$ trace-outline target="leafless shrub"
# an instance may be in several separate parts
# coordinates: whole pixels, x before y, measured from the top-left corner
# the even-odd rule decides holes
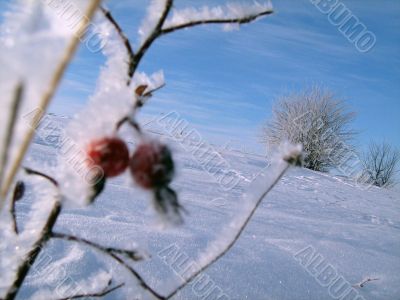
[[[400,162],[400,152],[396,149],[386,142],[379,143],[371,142],[368,149],[364,154],[363,159],[363,175],[368,183],[372,184],[379,187],[388,187],[392,186],[396,184],[396,175],[398,171],[398,167]]]
[[[298,143],[302,144],[304,152],[303,162],[303,166],[310,169],[324,172],[341,164],[343,156],[353,149],[352,140],[355,132],[350,129],[349,125],[354,118],[354,113],[349,111],[343,100],[337,97],[331,92],[318,87],[313,87],[306,90],[279,98],[273,108],[272,117],[263,129],[261,138],[269,150],[286,141],[297,144]]]

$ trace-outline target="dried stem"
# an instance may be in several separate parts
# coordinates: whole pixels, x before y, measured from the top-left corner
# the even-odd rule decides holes
[[[12,142],[17,118],[22,101],[24,87],[22,83],[19,83],[16,88],[15,91],[11,109],[11,116],[7,127],[3,150],[2,149],[0,168],[0,188],[2,185],[5,171],[8,159],[10,147]]]
[[[85,240],[72,236],[64,234],[56,233],[52,233],[52,237],[85,244],[92,247],[109,256],[115,260],[121,265],[129,271],[138,281],[141,287],[145,290],[153,295],[156,299],[164,300],[165,298],[148,285],[142,276],[132,267],[128,263],[121,259],[115,251],[111,251],[107,248],[103,247],[89,241]]]
[[[161,31],[161,35],[167,34],[179,30],[200,25],[209,24],[242,24],[249,23],[263,16],[269,15],[273,13],[273,9],[271,9],[255,14],[240,18],[225,18],[227,19],[222,18],[210,19],[194,21],[189,22],[174,26],[167,27],[162,29]]]
[[[38,121],[42,117],[55,93],[65,71],[76,51],[80,41],[81,36],[83,36],[90,22],[101,2],[101,0],[92,0],[89,4],[78,30],[74,35],[63,56],[58,65],[46,91],[42,97],[41,101],[39,104],[37,112],[34,117],[34,121]],[[34,126],[30,126],[26,135],[13,162],[9,173],[4,184],[1,188],[0,197],[0,211],[4,204],[4,200],[6,197],[23,159],[27,151],[35,132]]]
[[[124,283],[122,283],[114,287],[110,288],[111,284],[112,284],[112,280],[110,280],[107,285],[102,291],[94,293],[80,294],[75,295],[64,298],[58,299],[59,300],[68,300],[72,299],[89,298],[99,298],[103,297],[120,288],[126,284]]]
[[[178,292],[188,285],[191,281],[226,254],[230,250],[240,237],[243,232],[259,206],[265,197],[276,185],[288,169],[289,169],[290,165],[288,162],[286,165],[280,172],[271,184],[259,198],[254,206],[248,215],[238,231],[233,238],[223,250],[212,259],[186,279],[185,281],[169,294],[164,298],[169,299],[176,295]]]

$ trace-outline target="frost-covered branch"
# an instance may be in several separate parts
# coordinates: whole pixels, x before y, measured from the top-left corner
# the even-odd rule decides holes
[[[132,78],[134,74],[134,70],[133,68],[135,59],[135,55],[131,43],[119,24],[112,15],[111,12],[103,7],[100,8],[105,17],[114,27],[116,31],[120,37],[127,51],[129,61],[128,62],[129,67],[128,70],[128,74],[129,78]],[[128,84],[130,83],[129,81]]]
[[[173,0],[165,0],[164,6],[160,15],[153,29],[147,36],[135,54],[129,40],[119,24],[108,10],[102,8],[102,11],[105,16],[115,28],[122,40],[128,53],[129,60],[128,77],[129,75],[128,85],[129,85],[144,55],[156,39],[163,35],[182,29],[205,24],[238,24],[238,25],[250,23],[264,16],[272,14],[273,10],[270,3],[262,4],[256,3],[252,5],[238,5],[230,4],[225,7],[217,7],[211,8],[205,7],[199,10],[191,9],[176,10],[169,21],[168,16],[173,6]],[[161,4],[156,3],[158,7]],[[154,15],[154,12],[149,13]]]
[[[269,15],[273,13],[273,9],[268,5],[260,6],[262,5],[255,5],[252,9],[248,11],[243,7],[230,5],[225,9],[218,7],[211,9],[205,6],[202,10],[187,9],[180,11],[176,11],[171,19],[166,21],[166,26],[162,28],[161,34],[167,34],[178,30],[196,26],[206,24],[243,24],[252,22],[263,16]]]
[[[173,4],[173,0],[165,0],[165,5],[156,25],[152,31],[145,40],[135,55],[133,64],[131,67],[132,76],[133,76],[141,60],[146,52],[157,38],[161,35],[162,28],[166,20],[171,9]]]
[[[91,298],[99,298],[103,297],[120,288],[124,286],[125,284],[126,283],[122,283],[118,285],[111,288],[112,280],[110,280],[107,285],[102,291],[94,293],[84,293],[71,296],[59,299],[57,300],[68,300],[72,299]]]
[[[152,44],[156,39],[165,34],[173,32],[177,30],[204,24],[243,24],[252,22],[263,16],[264,16],[274,13],[269,3],[262,5],[256,3],[251,6],[229,5],[225,8],[217,7],[210,9],[206,7],[201,10],[189,9],[175,11],[174,14],[170,20],[167,19],[168,15],[171,10],[173,4],[173,0],[166,0],[164,10],[157,24],[152,32],[148,37],[135,55],[135,61],[133,67],[133,74],[136,69],[141,59]]]
[[[271,183],[265,190],[258,198],[248,214],[233,237],[223,249],[216,255],[196,271],[191,274],[185,281],[169,294],[164,299],[169,299],[174,296],[200,274],[202,273],[209,267],[216,262],[221,258],[233,247],[240,237],[244,231],[262,201],[275,186],[290,167],[292,165],[297,165],[300,158],[301,153],[294,148],[293,152],[288,154],[283,157],[285,165],[281,169],[274,177]]]
[[[113,251],[117,249],[110,250],[110,248],[103,247],[99,245],[86,240],[85,240],[68,235],[56,233],[52,233],[51,237],[56,238],[72,241],[80,243],[83,243],[96,249],[103,253],[112,258],[116,261],[131,273],[138,281],[141,287],[148,292],[152,294],[156,298],[162,300],[166,298],[164,297],[154,290],[151,286],[147,284],[143,277],[131,266],[117,255],[126,253],[121,253],[121,250]]]
[[[52,238],[61,239],[69,241],[77,242],[94,248],[104,253],[107,253],[108,255],[119,254],[126,256],[131,259],[135,261],[139,261],[144,259],[144,255],[140,254],[138,251],[134,250],[128,250],[111,247],[107,247],[103,246],[91,241],[71,235],[61,233],[57,233],[53,232],[51,235]]]

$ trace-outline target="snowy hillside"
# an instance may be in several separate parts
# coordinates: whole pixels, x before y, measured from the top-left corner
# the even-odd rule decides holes
[[[262,300],[269,299],[374,299],[400,299],[400,195],[394,191],[373,188],[366,190],[343,179],[302,169],[291,169],[264,201],[240,240],[224,258],[207,270],[207,277],[189,286],[177,295],[174,299],[219,299],[236,299]],[[110,182],[105,191],[92,207],[80,208],[71,207],[62,214],[57,225],[57,232],[73,233],[78,236],[95,241],[105,246],[136,247],[149,253],[152,257],[135,265],[148,282],[162,294],[166,294],[179,283],[185,264],[194,263],[211,241],[225,238],[220,234],[242,210],[244,193],[251,194],[255,188],[251,181],[261,172],[269,172],[263,157],[232,151],[223,150],[221,155],[233,170],[240,174],[242,179],[232,190],[224,191],[213,176],[209,175],[196,160],[162,130],[163,138],[174,148],[179,172],[173,187],[178,191],[181,202],[189,212],[183,225],[176,228],[161,229],[157,217],[149,207],[150,196],[133,185],[128,175]],[[125,287],[106,296],[106,299],[134,299],[139,290],[136,281],[112,260],[93,250],[75,243],[52,241],[44,253],[49,256],[55,271],[29,277],[18,299],[40,298],[45,296],[36,293],[39,287],[52,291],[65,288],[66,273],[73,282],[87,280],[90,286],[90,278],[102,271],[111,273],[116,283],[125,282]],[[55,130],[49,139],[36,138],[25,164],[32,167],[47,165],[49,172],[57,176],[56,156],[59,131]],[[22,227],[31,202],[30,196],[18,203],[18,220]],[[56,129],[62,128],[68,120],[52,116],[52,122]],[[378,279],[366,283],[361,287],[350,287],[368,279]],[[103,274],[101,278],[106,282],[108,277]],[[179,257],[180,261],[174,262]]]

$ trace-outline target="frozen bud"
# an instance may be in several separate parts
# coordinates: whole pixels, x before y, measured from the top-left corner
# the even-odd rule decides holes
[[[25,193],[25,183],[22,181],[18,181],[15,186],[14,190],[13,199],[14,201],[18,201],[18,200],[22,199]]]

